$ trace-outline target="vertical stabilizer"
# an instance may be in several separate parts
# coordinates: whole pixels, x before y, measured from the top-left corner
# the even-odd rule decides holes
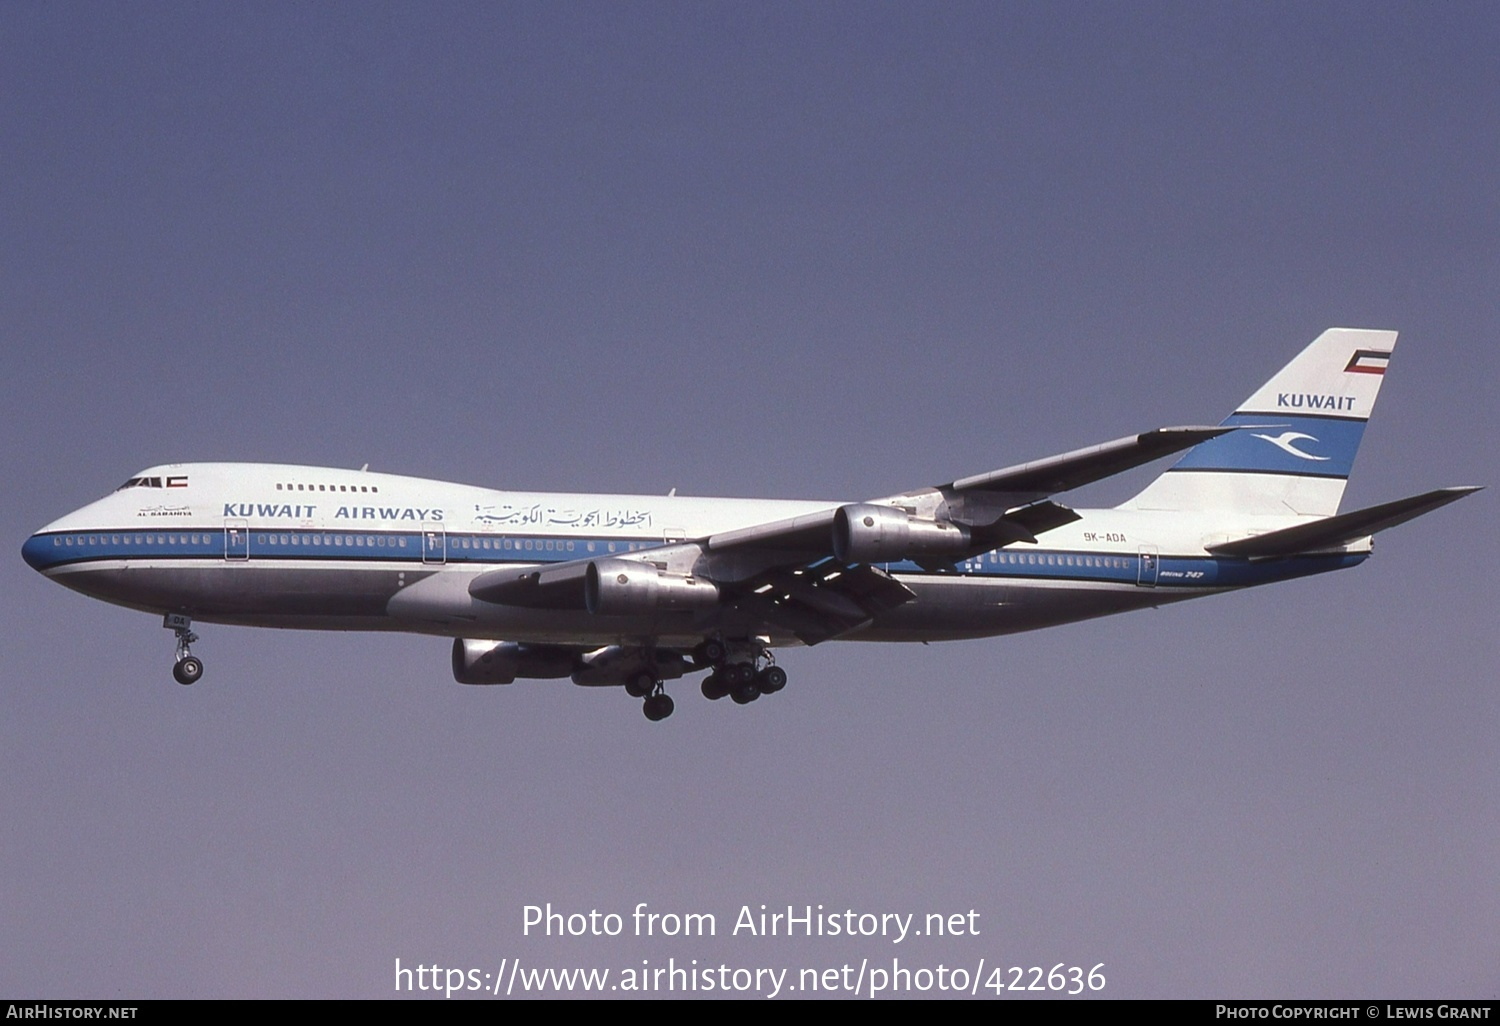
[[[1192,511],[1205,510],[1266,514],[1330,516],[1336,513],[1367,421],[1374,406],[1397,336],[1393,331],[1333,328],[1321,335],[1238,408],[1223,425],[1252,425],[1198,445],[1121,508]]]

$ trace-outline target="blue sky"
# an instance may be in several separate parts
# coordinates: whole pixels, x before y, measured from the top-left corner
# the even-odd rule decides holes
[[[1402,336],[1345,500],[1353,508],[1448,484],[1494,484],[1500,232],[1500,17],[1486,4],[792,4],[222,5],[25,3],[0,10],[0,231],[7,532],[13,543],[155,462],[219,459],[357,466],[503,488],[858,499],[967,475],[1165,424],[1216,422],[1326,326],[1399,329]],[[1487,492],[1380,538],[1375,559],[1348,573],[1018,637],[926,647],[834,645],[783,654],[793,682],[777,699],[740,710],[679,689],[678,714],[654,727],[623,697],[550,681],[468,690],[450,681],[446,644],[431,638],[204,629],[205,682],[188,691],[170,682],[170,638],[151,617],[86,601],[9,560],[0,749],[8,827],[0,844],[0,991],[69,997],[388,996],[394,964],[624,966],[674,957],[802,968],[897,955],[916,964],[1106,964],[1111,996],[1495,996],[1500,907],[1493,497]],[[741,905],[981,913],[982,934],[916,945],[723,936]],[[713,941],[523,937],[522,907],[549,902],[566,909],[713,911],[722,925]],[[1122,502],[1149,473],[1067,497],[1078,505]]]

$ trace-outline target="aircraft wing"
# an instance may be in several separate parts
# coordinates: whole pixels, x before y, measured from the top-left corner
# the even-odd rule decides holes
[[[1161,428],[1062,454],[986,473],[958,479],[945,487],[959,493],[976,491],[993,492],[1034,500],[1107,478],[1238,429],[1231,426],[1182,426]]]
[[[876,501],[902,507],[923,505],[922,498],[946,497],[950,515],[962,509],[977,512],[988,507],[995,515],[960,518],[964,522],[992,524],[1003,517],[1021,529],[1011,537],[995,538],[996,543],[1020,540],[1035,541],[1035,535],[1077,519],[1066,507],[1040,501],[1055,493],[1068,490],[1112,476],[1236,430],[1240,426],[1191,426],[1161,428],[1075,451],[956,480],[949,484]],[[751,548],[830,554],[830,534],[841,506],[812,514],[719,533],[705,540],[711,551]]]
[[[1078,519],[1078,514],[1046,497],[1116,474],[1232,431],[1234,427],[1176,427],[1162,429],[872,502],[847,504],[620,556],[592,557],[548,566],[498,569],[480,575],[468,584],[470,595],[483,601],[545,609],[612,608],[611,588],[639,588],[643,575],[655,609],[693,609],[701,622],[754,632],[755,625],[769,623],[789,631],[809,645],[834,638],[865,625],[881,613],[911,600],[915,595],[882,567],[912,561],[934,572],[950,571],[959,560],[1017,541],[1035,542],[1039,534]]]
[[[674,607],[669,597],[664,608],[691,608],[707,628],[739,625],[746,633],[758,633],[759,625],[769,623],[782,628],[810,645],[839,636],[870,622],[880,613],[911,600],[914,593],[882,570],[865,564],[848,565],[826,554],[787,554],[785,548],[749,567],[741,562],[721,565],[716,579],[699,543],[681,543],[617,557],[576,560],[546,567],[502,568],[482,574],[469,583],[469,594],[482,601],[540,609],[586,609],[601,601],[597,589],[591,598],[588,582],[591,566],[607,566],[606,572],[596,575],[594,588],[607,587],[612,579],[642,577],[669,587],[691,575],[672,572],[671,567],[699,566],[692,573],[715,602],[711,608]]]
[[[749,584],[733,602],[738,614],[771,623],[789,631],[808,646],[841,636],[872,621],[880,613],[911,601],[915,594],[884,571],[868,565],[846,565],[831,557],[811,565],[771,570]]]
[[[718,533],[707,538],[705,542],[710,551],[726,551],[741,548],[760,548],[802,553],[831,554],[830,537],[838,507],[831,507],[826,510],[791,518]]]

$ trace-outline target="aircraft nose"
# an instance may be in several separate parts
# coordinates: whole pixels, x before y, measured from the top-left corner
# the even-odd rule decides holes
[[[22,556],[25,562],[36,571],[46,573],[53,568],[69,561],[70,557],[76,557],[77,553],[69,547],[74,538],[65,534],[60,528],[60,523],[53,523],[46,526],[29,537],[22,546]]]
[[[55,546],[52,540],[38,533],[33,535],[23,544],[22,551],[23,558],[27,564],[37,571],[42,572],[55,561],[53,550]]]

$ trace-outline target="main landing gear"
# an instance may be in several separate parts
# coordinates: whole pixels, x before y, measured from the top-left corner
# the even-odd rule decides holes
[[[716,636],[704,640],[692,650],[691,657],[694,669],[711,668],[701,684],[702,694],[711,701],[729,697],[737,704],[745,705],[782,690],[789,680],[786,671],[777,666],[765,638],[725,640]],[[656,722],[671,716],[676,705],[664,690],[663,683],[650,668],[652,664],[648,658],[644,668],[638,669],[625,678],[624,689],[630,697],[643,700],[643,712],[647,719]],[[680,669],[671,673],[674,677],[680,673]]]
[[[714,668],[701,682],[701,691],[705,698],[718,700],[728,696],[738,705],[747,705],[763,695],[774,694],[786,686],[788,679],[786,672],[776,665],[769,649],[759,641],[732,643],[711,637],[695,648],[693,655],[699,665],[710,665]]]
[[[164,617],[163,628],[174,630],[176,637],[176,660],[173,667],[173,676],[178,683],[185,686],[194,684],[200,679],[204,671],[204,666],[201,660],[191,655],[190,645],[200,639],[191,629],[191,617],[181,614],[168,614]]]
[[[676,705],[669,695],[665,693],[662,682],[658,681],[652,673],[642,670],[627,678],[625,688],[627,694],[634,698],[644,698],[643,711],[647,719],[657,723],[671,715]]]

